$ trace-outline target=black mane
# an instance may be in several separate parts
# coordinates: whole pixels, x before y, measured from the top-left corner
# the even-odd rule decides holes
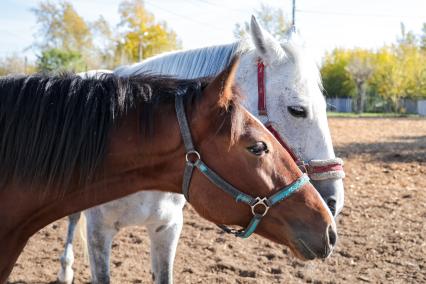
[[[92,178],[98,165],[102,162],[106,150],[109,133],[112,126],[123,113],[140,105],[143,106],[143,115],[142,128],[150,128],[149,114],[155,106],[174,102],[174,96],[178,93],[185,95],[187,100],[198,96],[205,85],[204,80],[178,80],[162,76],[138,75],[122,78],[112,74],[105,74],[86,79],[72,73],[54,76],[37,74],[32,76],[6,77],[0,78],[0,187],[12,181],[22,181],[30,185],[35,182],[49,185],[53,184],[66,187],[73,176],[79,177],[78,184],[82,185]]]

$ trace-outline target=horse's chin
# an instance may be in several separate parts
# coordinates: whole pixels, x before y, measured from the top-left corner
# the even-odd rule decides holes
[[[278,238],[274,235],[270,235],[263,232],[257,232],[258,235],[260,235],[265,238],[278,244],[288,247],[295,257],[301,260],[305,261],[313,259],[317,257],[315,256],[311,253],[302,247],[299,240],[295,239],[293,240],[289,240],[285,238],[284,239],[280,238]]]
[[[262,236],[274,242],[288,247],[295,257],[303,261],[313,260],[317,258],[319,257],[304,243],[300,239],[290,240],[292,241],[284,240],[280,240],[274,237],[268,236],[262,234]]]
[[[318,258],[316,254],[301,240],[297,240],[295,245],[294,246],[290,246],[290,249],[294,255],[295,256],[301,260],[305,261],[312,260]]]

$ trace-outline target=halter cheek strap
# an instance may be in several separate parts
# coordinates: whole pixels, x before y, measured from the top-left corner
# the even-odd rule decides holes
[[[183,97],[178,95],[175,99],[175,107],[179,125],[186,152],[186,163],[183,177],[182,192],[189,203],[189,187],[194,169],[196,168],[214,184],[223,191],[233,197],[236,202],[240,202],[250,205],[253,216],[250,222],[246,228],[241,230],[234,230],[229,228],[224,225],[218,225],[226,232],[231,233],[238,237],[245,238],[249,237],[255,230],[261,220],[267,213],[270,207],[282,201],[300,188],[309,181],[309,177],[305,173],[290,185],[283,188],[268,198],[253,197],[240,191],[223,179],[203,162],[199,153],[195,150],[185,112]]]
[[[264,69],[265,67],[263,61],[259,59],[257,62],[257,71],[258,91],[258,107],[259,115],[267,115],[266,104],[265,84],[264,77]]]

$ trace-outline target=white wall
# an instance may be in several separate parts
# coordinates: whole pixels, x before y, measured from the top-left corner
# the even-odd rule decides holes
[[[417,104],[418,114],[422,116],[426,116],[426,100],[418,100]]]

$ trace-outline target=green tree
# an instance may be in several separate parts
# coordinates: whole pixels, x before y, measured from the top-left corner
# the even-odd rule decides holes
[[[422,97],[426,97],[426,53],[416,46],[410,45],[404,43],[382,48],[376,53],[374,67],[374,72],[372,77],[371,84],[379,95],[390,102],[393,111],[399,111],[399,102],[401,98],[408,97],[415,98]]]
[[[397,40],[397,44],[382,48],[376,54],[375,71],[371,83],[380,95],[384,98],[390,101],[394,111],[399,111],[399,102],[401,98],[406,97],[416,98],[419,97],[426,97],[426,51],[423,46],[426,42],[426,24],[423,25],[423,34],[417,37],[413,32],[405,30],[405,26],[401,23],[401,35]]]
[[[401,36],[398,37],[396,44],[384,47],[375,52],[359,49],[337,49],[326,55],[321,70],[324,85],[327,95],[334,96],[354,96],[356,99],[356,109],[359,111],[363,109],[363,102],[366,98],[371,102],[381,102],[382,106],[389,106],[392,111],[403,111],[399,105],[401,98],[413,98],[426,97],[426,51],[424,47],[426,40],[426,23],[423,28],[424,30],[423,35],[416,36],[413,32],[405,30],[405,26],[401,23]],[[371,106],[366,109],[375,109]]]
[[[352,79],[350,74],[347,69],[347,67],[351,59],[351,54],[349,51],[342,49],[336,49],[326,55],[322,65],[321,69],[320,69],[326,96],[333,97],[352,97],[356,95],[356,87]]]
[[[124,0],[119,7],[119,12],[121,19],[119,27],[125,30],[121,34],[122,42],[117,43],[117,52],[120,56],[124,53],[130,61],[139,61],[143,59],[159,53],[176,49],[180,47],[180,43],[175,32],[167,27],[166,22],[156,22],[154,15],[147,11],[142,0]]]
[[[47,72],[56,71],[62,71],[66,70],[71,71],[85,71],[86,66],[82,58],[81,54],[75,51],[67,51],[55,48],[43,50],[40,56],[38,56],[36,64],[39,71]]]
[[[119,12],[121,20],[117,27],[111,27],[103,17],[91,23],[86,22],[75,10],[68,0],[51,1],[46,0],[39,3],[37,7],[32,10],[36,17],[39,28],[36,34],[37,41],[35,43],[39,50],[37,65],[41,70],[49,70],[53,68],[65,69],[70,68],[78,71],[88,69],[113,68],[120,64],[132,62],[148,57],[161,52],[177,49],[180,45],[175,32],[169,29],[165,22],[156,22],[154,16],[146,10],[142,0],[123,0],[119,6]]]
[[[39,28],[36,34],[37,40],[35,44],[39,50],[38,58],[36,64],[40,70],[44,71],[57,69],[64,70],[73,69],[71,70],[81,71],[87,68],[97,68],[94,58],[97,54],[94,54],[93,37],[89,24],[76,12],[71,3],[66,0],[55,2],[47,0],[39,3],[37,7],[32,9],[33,13],[35,14],[37,23]]]
[[[291,26],[289,22],[285,18],[282,9],[272,7],[261,3],[260,9],[256,10],[254,14],[260,25],[264,28],[279,41],[284,41],[286,38],[289,30]],[[234,33],[234,37],[238,39],[245,35],[249,30],[250,25],[248,21],[243,23],[237,23],[235,26],[233,33]]]

